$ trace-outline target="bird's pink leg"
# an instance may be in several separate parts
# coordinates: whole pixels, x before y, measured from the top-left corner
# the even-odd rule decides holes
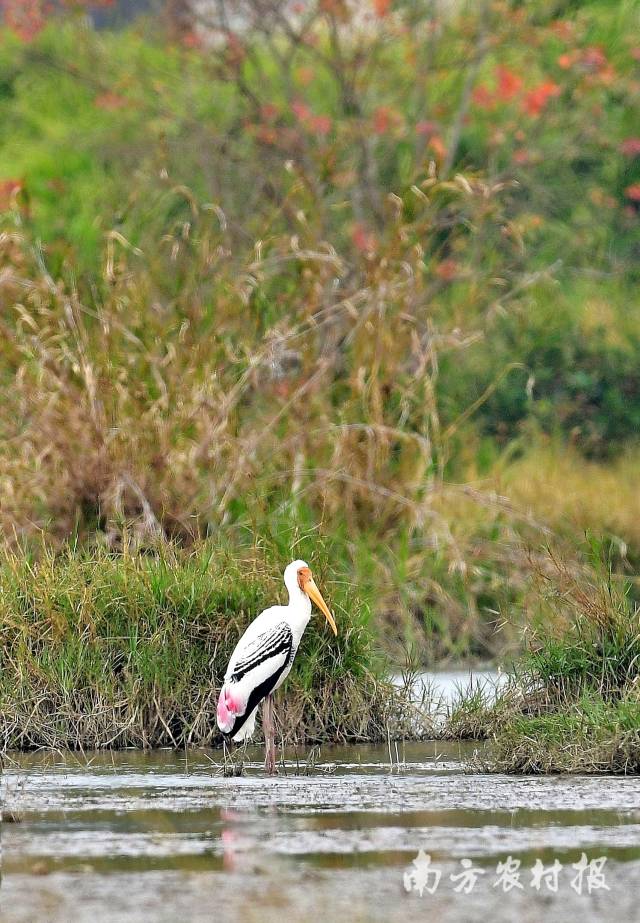
[[[276,772],[275,726],[274,722],[273,699],[272,695],[268,695],[264,700],[263,709],[263,731],[265,739],[265,769],[268,774],[273,776]]]

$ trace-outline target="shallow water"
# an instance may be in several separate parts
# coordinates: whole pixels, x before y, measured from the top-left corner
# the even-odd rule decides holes
[[[492,669],[436,670],[417,673],[412,681],[412,692],[417,701],[424,701],[432,713],[443,716],[456,702],[474,692],[481,692],[487,701],[492,701],[507,681],[508,674]],[[395,684],[399,686],[404,685],[404,678],[400,673],[393,677]]]
[[[446,921],[476,921],[486,914],[494,921],[589,920],[638,919],[637,896],[640,892],[640,778],[514,777],[467,774],[462,761],[474,748],[455,744],[414,743],[393,751],[393,765],[386,748],[363,746],[323,750],[311,768],[287,754],[286,775],[265,779],[256,750],[243,778],[224,778],[216,751],[119,753],[84,756],[21,755],[5,767],[2,784],[6,820],[2,830],[3,864],[0,919],[6,923],[96,923],[154,921],[300,921],[324,919],[387,921],[436,918]],[[421,848],[442,876],[434,893],[406,891],[403,878]],[[589,861],[605,856],[604,887],[587,894],[588,872],[584,872],[582,895],[569,886],[582,851]],[[562,864],[556,892],[531,888],[531,870],[538,857],[549,867],[556,859]],[[521,862],[518,883],[506,894],[496,874],[497,863],[510,857]],[[463,858],[481,871],[471,893],[456,893]]]

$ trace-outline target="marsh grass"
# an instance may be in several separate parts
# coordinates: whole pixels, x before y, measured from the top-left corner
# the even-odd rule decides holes
[[[640,773],[640,702],[625,700],[611,703],[601,699],[583,698],[574,703],[564,703],[562,710],[535,717],[512,717],[495,735],[487,765],[491,769],[504,772],[533,773],[551,773],[566,772],[636,774]]]
[[[590,564],[576,571],[550,552],[544,567],[537,569],[535,590],[538,610],[532,614],[528,648],[511,675],[509,683],[492,702],[477,689],[461,699],[451,713],[444,732],[448,736],[491,740],[492,744],[482,755],[481,766],[494,771],[519,772],[590,772],[639,773],[640,764],[640,611],[630,598],[629,589],[610,569],[600,543],[590,542]]]
[[[523,700],[522,688],[515,678],[510,677],[507,683],[502,688],[496,689],[489,684],[471,684],[466,688],[462,689],[448,708],[444,717],[441,735],[443,739],[462,740],[485,740],[492,737],[495,732],[516,709],[522,706]]]
[[[47,554],[34,561],[23,555],[6,555],[0,564],[0,738],[2,749],[46,747],[70,749],[206,745],[222,742],[215,723],[216,696],[232,649],[245,627],[261,609],[284,596],[278,569],[250,548],[242,556],[210,541],[185,553],[161,544],[144,556],[104,552]],[[368,624],[369,614],[347,586],[325,586],[340,628],[337,640],[323,630],[319,620],[312,618],[293,670],[278,701],[279,736],[286,742],[382,740],[390,733],[405,734],[411,726],[409,699],[386,680]]]
[[[591,695],[613,702],[623,700],[635,683],[640,672],[640,609],[630,596],[631,585],[613,572],[602,542],[591,540],[588,551],[591,564],[576,571],[550,552],[546,568],[537,572],[538,610],[532,618],[530,648],[522,667],[531,675],[537,677],[552,701]]]

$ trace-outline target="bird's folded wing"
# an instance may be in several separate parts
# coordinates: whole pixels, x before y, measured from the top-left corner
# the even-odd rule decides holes
[[[241,640],[239,651],[234,652],[220,695],[217,712],[218,727],[225,733],[237,740],[237,736],[256,707],[274,689],[290,662],[293,651],[293,635],[290,627],[285,621],[264,631],[247,644],[243,645]]]
[[[250,673],[254,671],[264,674],[264,678],[274,672],[279,671],[287,662],[292,652],[293,638],[290,626],[284,621],[261,633],[232,659],[225,680],[239,683]]]

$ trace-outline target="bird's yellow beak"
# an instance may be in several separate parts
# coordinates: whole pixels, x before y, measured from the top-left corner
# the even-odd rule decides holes
[[[321,610],[329,624],[335,636],[337,636],[337,629],[335,621],[319,590],[312,577],[310,577],[305,581],[304,590],[317,607]]]

